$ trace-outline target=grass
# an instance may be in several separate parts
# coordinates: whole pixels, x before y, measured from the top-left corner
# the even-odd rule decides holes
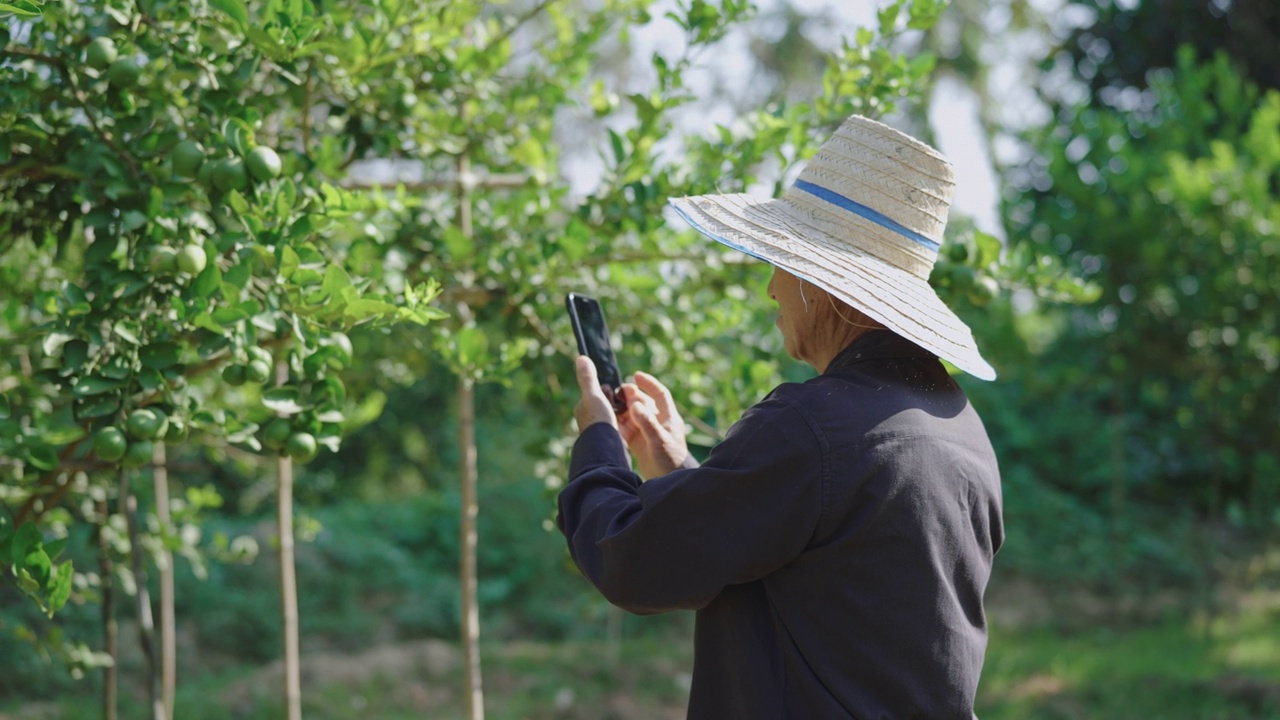
[[[1032,718],[1057,719],[1092,718],[1161,720],[1265,720],[1280,717],[1280,609],[1270,608],[1213,617],[1169,619],[1159,624],[1125,630],[1098,628],[1067,634],[1046,629],[1016,630],[994,627],[978,701],[978,714],[987,720]]]
[[[994,626],[977,708],[983,720],[1025,719],[1280,720],[1280,608],[1271,607],[1210,618],[1172,618],[1158,624],[1125,629],[1092,628],[1079,632]],[[683,631],[662,636],[629,637],[616,649],[599,640],[556,644],[524,641],[484,647],[486,715],[490,720],[613,719],[617,720],[683,718],[692,656],[689,637]],[[356,720],[462,719],[461,673],[454,648],[435,642],[432,646],[453,660],[432,667],[424,658],[422,644],[379,648],[360,656],[311,657],[304,676],[305,716],[310,720]],[[179,716],[185,720],[275,720],[282,716],[275,677],[265,670],[241,669],[188,680],[179,692]],[[36,720],[87,720],[100,717],[94,696],[88,695],[36,709],[0,704],[0,717]],[[147,715],[141,703],[122,702],[121,720],[141,720]]]

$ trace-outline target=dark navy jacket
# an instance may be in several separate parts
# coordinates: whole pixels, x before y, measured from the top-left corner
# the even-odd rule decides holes
[[[680,470],[644,483],[632,471],[618,432],[603,422],[587,427],[573,449],[570,481],[559,497],[559,523],[578,568],[612,603],[639,614],[696,609],[694,672],[688,717],[697,720],[880,718],[970,719],[986,646],[983,594],[1003,534],[998,466],[982,422],[940,362],[928,352],[888,331],[866,333],[838,355],[822,375],[802,384],[783,384],[744,414],[700,467]]]

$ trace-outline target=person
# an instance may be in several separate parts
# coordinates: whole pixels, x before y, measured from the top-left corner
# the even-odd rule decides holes
[[[700,465],[688,452],[682,418],[667,386],[641,371],[623,389],[629,408],[616,416],[585,356],[575,361],[582,398],[574,410],[581,434],[572,451],[569,480],[558,497],[558,522],[577,567],[610,602],[638,614],[695,609],[694,663],[688,710],[690,719],[971,718],[988,635],[982,597],[1003,538],[1000,482],[996,459],[981,420],[941,359],[983,380],[996,377],[965,326],[935,295],[927,281],[940,246],[954,184],[952,166],[931,147],[876,121],[854,115],[841,125],[779,199],[763,200],[740,194],[687,197],[671,201],[678,215],[704,235],[774,265],[767,293],[778,306],[777,324],[788,354],[811,365],[819,374],[807,382],[782,384],[743,414]]]

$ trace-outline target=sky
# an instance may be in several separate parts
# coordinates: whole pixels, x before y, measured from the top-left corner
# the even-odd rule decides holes
[[[980,127],[976,97],[959,82],[944,79],[938,83],[930,107],[930,121],[939,150],[951,161],[956,171],[957,181],[951,215],[963,214],[973,219],[979,229],[1003,238],[1004,233],[999,220],[997,182]],[[862,26],[875,26],[875,9],[884,4],[883,0],[792,0],[792,5],[806,15],[823,14],[834,22],[805,29],[814,33],[809,38],[821,47],[837,47],[843,36],[849,36]],[[690,73],[686,78],[689,86],[697,91],[699,83],[732,82],[736,74],[722,69],[750,66],[746,38],[729,38],[723,44],[723,56],[714,60],[721,70],[717,75]],[[633,34],[634,52],[637,57],[645,57],[657,50],[679,52],[680,40],[660,23],[655,22]],[[698,118],[701,123],[731,123],[733,119],[727,108],[713,108]],[[780,6],[779,0],[756,0],[760,15],[765,16]],[[674,7],[673,0],[656,2],[652,15],[659,18],[667,5]],[[579,166],[584,178],[594,175],[586,166]],[[743,82],[750,82],[749,73],[738,73]]]

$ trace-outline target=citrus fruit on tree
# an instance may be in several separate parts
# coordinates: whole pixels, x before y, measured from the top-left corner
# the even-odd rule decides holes
[[[179,252],[176,260],[178,269],[186,273],[193,275],[198,275],[204,270],[207,264],[207,255],[201,246],[193,243],[185,246]]]
[[[294,461],[305,464],[315,458],[318,449],[315,437],[309,433],[299,432],[289,436],[286,445],[286,451]]]
[[[235,190],[243,191],[248,187],[249,179],[248,172],[243,161],[237,158],[228,158],[219,162],[212,172],[212,179],[215,186],[224,192]]]
[[[270,365],[258,359],[253,359],[245,366],[246,370],[245,374],[247,381],[257,384],[265,383],[270,378]]]
[[[94,450],[99,458],[108,462],[115,462],[120,460],[125,456],[128,445],[125,435],[117,428],[113,426],[108,426],[99,430],[94,436]]]
[[[99,37],[88,44],[85,53],[85,61],[88,66],[100,71],[109,67],[118,58],[118,52],[114,41],[106,37]]]
[[[151,253],[150,264],[151,270],[157,274],[164,275],[171,274],[177,270],[177,265],[178,251],[168,246],[160,246],[153,249]]]
[[[262,442],[268,448],[275,450],[280,450],[284,449],[292,433],[292,428],[290,423],[286,418],[278,417],[271,420],[266,426],[263,432]]]
[[[116,60],[110,64],[106,72],[106,78],[113,87],[122,88],[128,88],[134,86],[142,75],[142,67],[132,58],[125,57]]]
[[[255,345],[247,348],[248,357],[252,360],[258,360],[270,366],[274,363],[271,353],[264,348]]]
[[[947,249],[947,255],[950,260],[955,263],[965,263],[968,257],[968,249],[966,245],[960,242],[952,242]]]
[[[269,147],[259,146],[249,153],[245,161],[249,172],[254,179],[261,181],[270,180],[280,176],[282,169],[281,160],[276,152]]]
[[[205,163],[205,152],[203,147],[197,142],[193,140],[184,140],[175,145],[170,152],[170,156],[174,173],[180,176],[188,178],[197,178]]]
[[[246,366],[237,363],[233,363],[225,367],[222,373],[222,377],[224,381],[233,386],[239,386],[244,384],[246,380]]]
[[[216,169],[225,159],[216,159],[204,162],[200,167],[197,173],[196,180],[208,190],[212,191],[216,189],[216,185],[213,179],[213,174]]]
[[[969,289],[967,295],[969,300],[976,306],[982,307],[986,305],[999,294],[999,284],[993,277],[983,275]]]
[[[134,468],[143,466],[151,462],[153,458],[154,446],[150,440],[141,440],[130,443],[123,459],[123,465]]]
[[[131,437],[140,440],[153,440],[162,437],[167,430],[168,426],[167,416],[150,408],[141,408],[130,413],[126,422],[126,430]]]

